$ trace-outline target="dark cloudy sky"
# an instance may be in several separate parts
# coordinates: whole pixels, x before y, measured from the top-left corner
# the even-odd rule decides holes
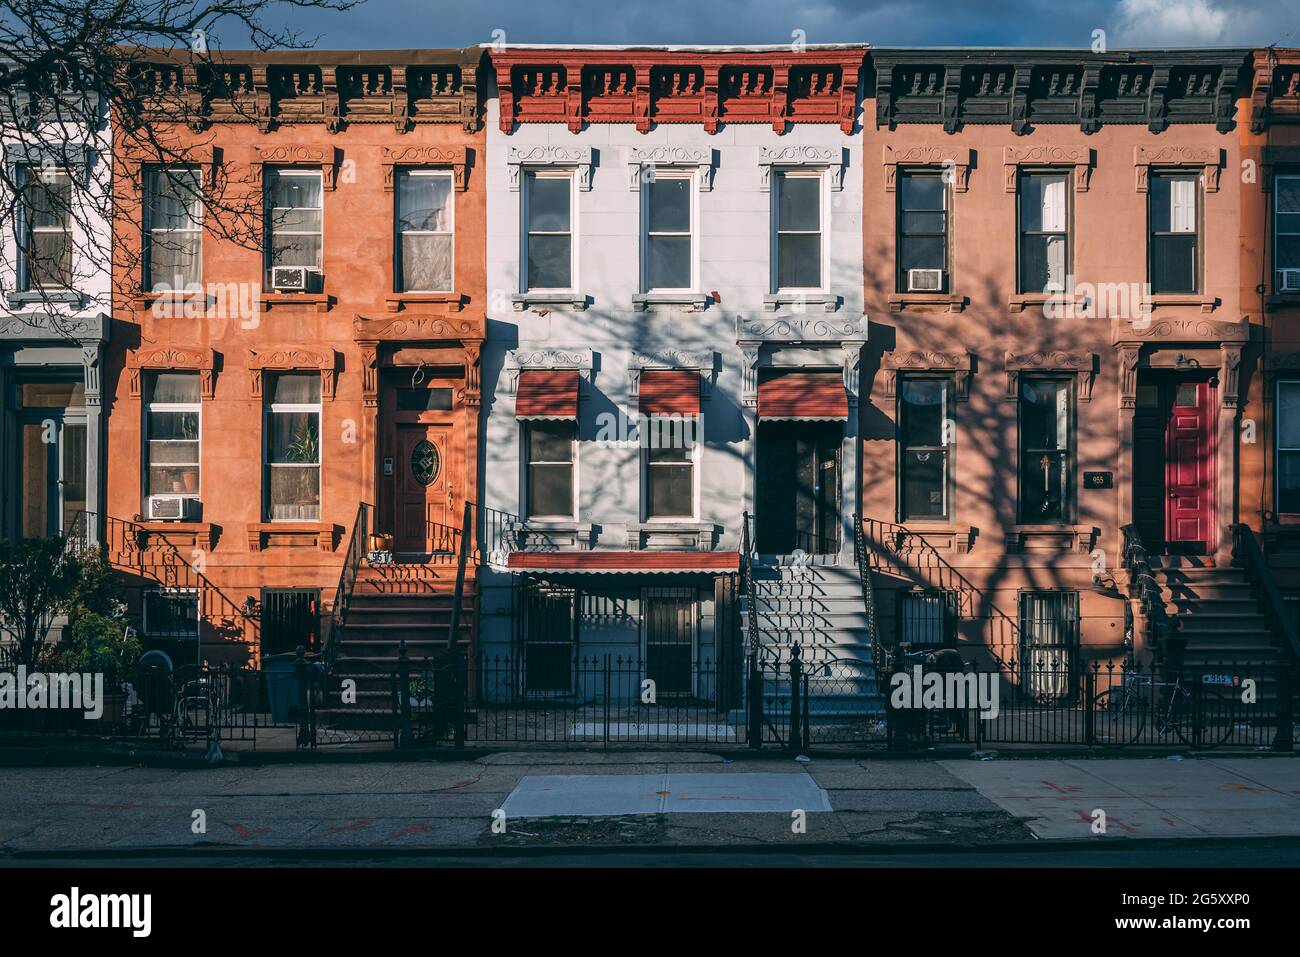
[[[1207,45],[1300,45],[1300,3],[1295,0],[507,0],[500,2],[429,0],[368,0],[343,13],[283,9],[268,16],[268,23],[294,23],[304,38],[320,48],[394,48],[465,45],[497,39],[518,43],[784,44],[799,30],[808,42],[865,42],[877,45],[1026,45],[1088,47],[1095,29],[1105,30],[1107,48]],[[238,38],[217,36],[222,46],[236,46]]]

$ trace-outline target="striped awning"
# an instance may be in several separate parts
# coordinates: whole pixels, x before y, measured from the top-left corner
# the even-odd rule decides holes
[[[838,371],[791,371],[775,373],[761,380],[758,387],[758,415],[760,419],[779,420],[827,420],[846,419],[848,415],[847,394],[842,376]]]
[[[518,419],[547,419],[576,420],[578,415],[579,373],[575,370],[533,370],[520,373],[516,396],[515,413]]]
[[[665,415],[696,416],[700,414],[700,394],[701,382],[699,373],[694,370],[646,370],[639,375],[639,412],[643,415]]]
[[[508,566],[511,570],[540,573],[549,572],[570,574],[729,573],[739,570],[739,553],[711,551],[634,551],[585,550],[581,551],[535,552],[511,552],[508,558]]]

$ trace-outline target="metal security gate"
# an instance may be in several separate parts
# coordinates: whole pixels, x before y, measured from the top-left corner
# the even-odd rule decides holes
[[[261,629],[263,655],[270,655],[294,652],[300,646],[307,652],[320,651],[321,640],[319,589],[264,589],[262,594]]]

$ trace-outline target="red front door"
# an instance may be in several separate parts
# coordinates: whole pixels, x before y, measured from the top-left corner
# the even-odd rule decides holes
[[[456,491],[452,480],[453,470],[450,460],[452,431],[446,426],[420,424],[399,424],[396,428],[394,547],[397,552],[431,553],[454,550],[455,522],[454,506]]]
[[[1213,549],[1215,471],[1213,404],[1213,385],[1208,381],[1184,381],[1170,383],[1170,402],[1165,436],[1166,540],[1168,546],[1174,549],[1204,553]]]

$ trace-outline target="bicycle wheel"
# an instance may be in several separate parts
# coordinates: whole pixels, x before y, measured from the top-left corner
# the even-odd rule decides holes
[[[1196,702],[1192,693],[1182,688],[1171,704],[1170,713],[1170,724],[1181,741],[1191,747],[1210,748],[1222,744],[1232,736],[1237,722],[1237,698],[1212,685],[1202,685],[1199,692],[1199,711],[1195,706]]]
[[[1093,725],[1094,739],[1104,747],[1123,747],[1139,740],[1145,727],[1148,714],[1148,704],[1142,695],[1126,688],[1112,688],[1097,694],[1093,704]]]

